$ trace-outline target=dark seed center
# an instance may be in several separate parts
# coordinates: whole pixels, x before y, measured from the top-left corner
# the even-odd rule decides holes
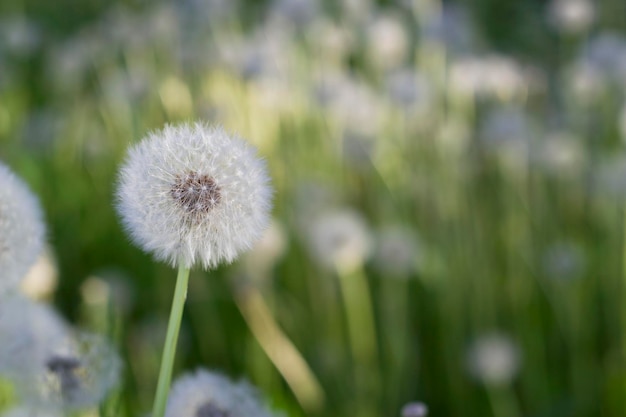
[[[217,205],[221,199],[221,190],[213,178],[207,175],[202,175],[192,171],[183,176],[178,176],[170,191],[171,197],[185,210],[191,214],[200,214],[207,213]]]
[[[61,392],[65,395],[69,395],[80,388],[80,380],[76,374],[77,370],[81,368],[81,363],[77,358],[71,357],[58,356],[54,355],[46,361],[46,366],[49,371],[56,375],[59,381],[61,388]]]
[[[73,357],[69,357],[57,356],[55,355],[48,359],[46,363],[47,368],[52,372],[57,373],[71,372],[80,367],[80,361]]]
[[[228,417],[231,415],[226,411],[222,410],[212,403],[208,402],[208,403],[204,404],[197,409],[195,417]]]

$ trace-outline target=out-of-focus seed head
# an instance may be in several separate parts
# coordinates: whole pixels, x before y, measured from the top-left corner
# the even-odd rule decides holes
[[[406,404],[402,409],[401,417],[426,417],[428,414],[428,407],[424,403],[420,402],[414,402]]]
[[[373,241],[370,231],[365,221],[360,214],[348,209],[322,214],[310,224],[309,233],[309,246],[313,255],[323,266],[345,272],[350,272],[364,263],[369,257],[372,251]]]
[[[183,375],[173,384],[165,413],[165,417],[269,417],[276,416],[266,406],[261,399],[257,391],[251,385],[244,381],[240,382],[234,382],[222,375],[199,368],[195,373]]]
[[[68,335],[68,326],[62,318],[53,310],[46,305],[34,302],[17,295],[5,296],[0,303],[0,363],[0,373],[12,379],[23,379],[27,380],[44,365],[49,356],[51,347],[61,343]]]
[[[68,410],[76,410],[98,405],[119,381],[121,368],[121,360],[107,340],[98,335],[82,332],[75,332],[60,343],[51,346],[43,362],[33,375],[33,381],[23,380],[30,383],[20,387],[23,393],[22,397],[27,398],[35,406],[56,408]]]
[[[467,359],[468,370],[475,379],[485,384],[492,385],[505,385],[512,381],[518,372],[520,364],[520,354],[518,346],[506,335],[498,333],[491,333],[483,335],[474,341],[468,350]]]
[[[38,201],[25,184],[18,178],[4,165],[0,162],[0,295],[15,289],[30,267],[35,263],[43,248],[45,229],[42,218],[42,213]]]

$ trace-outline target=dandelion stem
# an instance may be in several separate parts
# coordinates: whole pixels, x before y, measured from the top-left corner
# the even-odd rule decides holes
[[[159,375],[157,390],[154,402],[152,417],[164,417],[166,404],[171,382],[174,361],[177,343],[187,291],[189,274],[189,269],[180,265],[178,272],[175,291],[169,320]]]

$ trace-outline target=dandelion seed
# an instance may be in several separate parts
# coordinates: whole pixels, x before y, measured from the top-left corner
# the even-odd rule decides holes
[[[271,191],[265,165],[255,154],[254,150],[240,139],[228,135],[220,128],[213,128],[201,123],[165,127],[162,131],[152,133],[143,141],[131,149],[121,173],[118,196],[118,209],[124,223],[134,241],[145,250],[154,253],[157,258],[179,266],[191,267],[198,262],[205,268],[213,268],[221,262],[232,262],[240,252],[249,248],[262,234],[269,221]]]
[[[165,417],[270,417],[275,415],[263,403],[257,391],[251,385],[244,381],[234,383],[223,375],[199,368],[194,374],[186,374],[179,378],[173,385],[170,398],[168,402]]]
[[[15,289],[28,270],[35,262],[42,251],[45,231],[40,207],[36,198],[22,181],[18,178],[4,165],[0,162],[0,295],[9,291]]]

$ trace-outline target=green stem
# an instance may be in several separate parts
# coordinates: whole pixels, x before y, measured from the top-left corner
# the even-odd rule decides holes
[[[165,412],[171,381],[174,361],[177,343],[187,291],[189,274],[189,269],[180,265],[178,272],[176,286],[168,325],[166,338],[159,375],[156,396],[154,402],[152,417],[163,417]]]

